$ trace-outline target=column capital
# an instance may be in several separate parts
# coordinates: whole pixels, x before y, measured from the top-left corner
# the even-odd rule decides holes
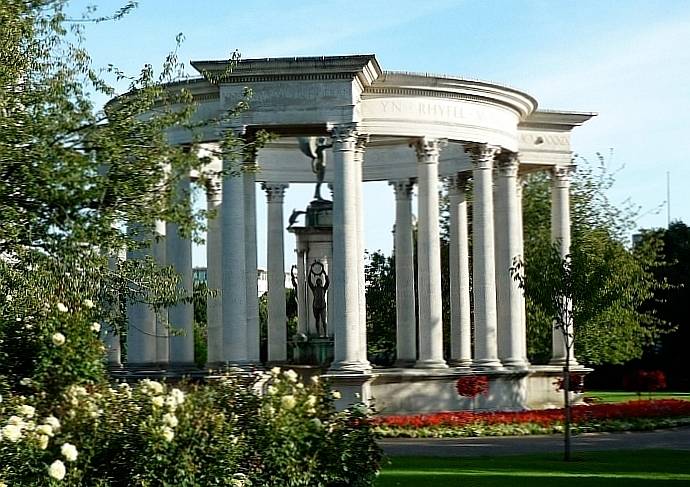
[[[389,181],[389,185],[393,187],[395,194],[396,199],[401,200],[408,200],[411,198],[412,192],[414,185],[414,178],[403,180]]]
[[[457,194],[461,192],[466,190],[469,178],[469,174],[463,172],[459,172],[449,176],[445,180],[445,185],[447,190],[449,194]]]
[[[217,172],[209,173],[206,177],[205,185],[207,194],[207,199],[213,201],[220,201],[222,198],[222,178],[221,173]]]
[[[447,139],[438,139],[423,137],[414,142],[414,146],[417,157],[417,162],[425,164],[438,164],[441,150],[447,145]]]
[[[290,186],[286,183],[262,183],[262,188],[266,193],[268,203],[282,203],[284,198],[285,190]]]
[[[575,170],[575,165],[555,165],[551,170],[551,174],[552,180],[557,187],[566,188],[570,186],[571,175]]]
[[[368,143],[370,138],[369,134],[363,134],[357,133],[356,137],[355,146],[355,151],[356,155],[360,161],[360,162],[364,163],[364,154],[366,146]]]
[[[334,125],[331,130],[331,136],[334,144],[349,146],[340,150],[357,150],[360,135],[358,130],[359,128],[357,123],[345,123],[343,124]]]
[[[517,177],[519,165],[518,154],[514,152],[503,149],[496,156],[497,167],[499,176],[515,178]]]
[[[464,150],[469,155],[474,166],[479,169],[492,169],[496,154],[500,151],[500,147],[498,146],[482,143],[469,142],[463,144]]]

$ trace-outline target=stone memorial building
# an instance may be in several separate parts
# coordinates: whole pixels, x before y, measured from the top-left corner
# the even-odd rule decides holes
[[[540,170],[551,175],[552,237],[565,256],[570,246],[569,182],[574,168],[570,143],[572,130],[593,117],[593,113],[538,109],[535,97],[515,89],[483,81],[449,76],[383,71],[374,55],[241,60],[230,72],[226,61],[199,61],[191,63],[203,76],[169,87],[193,92],[199,121],[214,118],[235,105],[247,86],[253,91],[250,107],[226,127],[204,128],[203,141],[212,147],[226,129],[248,138],[262,128],[277,136],[243,164],[251,168],[234,176],[216,177],[207,188],[208,208],[218,210],[218,218],[209,222],[207,242],[207,282],[220,293],[208,300],[208,369],[232,366],[244,369],[260,366],[257,290],[256,204],[267,204],[268,278],[268,364],[286,362],[292,337],[287,337],[284,270],[294,263],[284,261],[286,217],[282,198],[292,183],[316,183],[316,177],[299,144],[305,140],[322,140],[327,161],[322,192],[333,198],[324,232],[309,233],[302,227],[295,228],[300,334],[313,335],[308,280],[309,266],[318,259],[330,278],[325,336],[332,338],[332,360],[324,372],[343,394],[343,404],[360,398],[384,412],[459,410],[470,404],[455,392],[454,383],[460,376],[482,374],[490,379],[489,393],[477,399],[476,407],[510,409],[556,405],[561,399],[552,384],[566,357],[561,332],[554,332],[552,361],[548,364],[530,364],[527,357],[524,297],[509,269],[523,253],[521,188],[523,175]],[[367,359],[363,221],[375,209],[362,207],[362,185],[370,181],[387,181],[395,204],[394,239],[397,323],[395,367],[373,367]],[[187,369],[194,364],[191,304],[182,304],[168,310],[170,322],[188,334],[170,337],[151,309],[139,304],[130,310],[127,366]],[[178,270],[186,287],[192,283],[191,242],[182,240],[171,226],[159,230],[168,236],[150,251]],[[439,190],[444,185],[450,204],[450,303],[442,302],[439,215]],[[190,144],[190,133],[180,130],[169,133],[175,144]],[[414,258],[412,200],[416,196],[416,276]],[[450,354],[444,357],[443,326],[449,326]],[[265,189],[266,201],[256,202],[256,184]],[[215,176],[225,161],[216,160],[207,169]],[[442,323],[443,307],[450,307],[450,323]],[[113,361],[118,361],[116,344],[111,343]]]

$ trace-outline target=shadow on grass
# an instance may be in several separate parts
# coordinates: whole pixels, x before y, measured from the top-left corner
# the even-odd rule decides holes
[[[385,466],[375,485],[379,487],[446,486],[508,486],[515,487],[526,485],[533,487],[550,486],[604,486],[608,487],[654,485],[690,485],[690,451],[656,450],[635,450],[631,451],[615,451],[576,453],[573,461],[569,463],[563,462],[559,454],[520,455],[512,456],[467,458],[409,457],[393,457],[389,465]]]

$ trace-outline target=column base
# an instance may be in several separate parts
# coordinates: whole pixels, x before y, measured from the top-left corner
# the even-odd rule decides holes
[[[398,359],[394,362],[393,366],[397,368],[411,368],[415,366],[416,360],[417,359]]]
[[[335,372],[333,373],[342,372],[364,374],[368,374],[371,370],[371,366],[369,362],[357,361],[341,361],[339,362],[333,362],[329,368],[328,373]]]
[[[522,358],[507,358],[501,360],[503,367],[513,369],[525,370],[529,368],[530,362]]]
[[[491,358],[493,359],[479,359],[472,362],[471,368],[478,370],[498,370],[503,368],[502,363],[497,359]]]
[[[472,360],[470,359],[451,359],[448,363],[449,367],[462,368],[468,368],[472,366]]]
[[[567,360],[563,357],[553,357],[548,363],[548,365],[557,366],[565,366]],[[580,366],[580,365],[575,358],[571,358],[569,363],[570,367],[576,367]]]
[[[448,364],[444,360],[430,359],[423,360],[417,360],[413,368],[434,369],[443,369],[448,368]]]

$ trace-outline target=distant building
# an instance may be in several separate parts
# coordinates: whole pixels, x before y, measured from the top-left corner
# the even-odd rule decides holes
[[[258,296],[261,296],[268,291],[268,274],[267,269],[259,267],[257,270],[257,282]],[[193,267],[193,277],[194,283],[207,283],[207,267]],[[285,272],[285,288],[292,288],[291,276],[289,272]]]

